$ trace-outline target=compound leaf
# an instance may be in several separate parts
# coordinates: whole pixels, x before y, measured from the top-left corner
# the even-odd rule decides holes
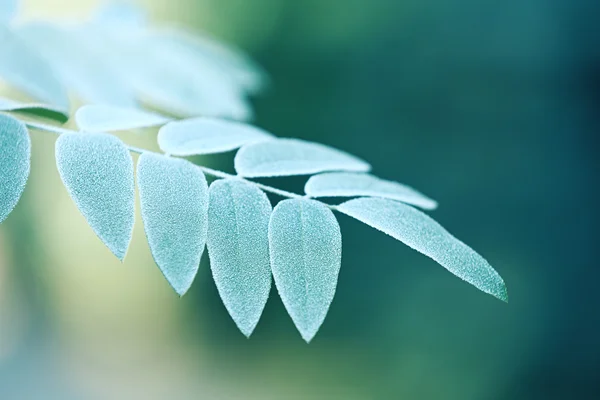
[[[120,260],[124,259],[133,232],[135,199],[134,194],[133,162],[127,148],[119,139],[112,135],[95,133],[86,134],[66,133],[60,136],[56,143],[56,162],[61,178],[71,197],[95,233]]]
[[[253,184],[237,179],[216,180],[210,187],[209,192],[210,203],[209,212],[207,245],[213,277],[221,297],[229,313],[243,334],[249,337],[258,322],[268,298],[271,286],[271,272],[269,254],[268,229],[272,208],[267,196]]]
[[[31,146],[28,131],[23,123],[9,116],[0,114],[0,223],[4,221],[16,205],[22,194],[29,176],[30,168],[30,164]]]
[[[85,105],[77,110],[75,117],[77,125],[80,130],[88,132],[108,132],[121,131],[144,128],[162,125],[170,121],[170,118],[155,113],[134,108],[127,108],[103,105]]]
[[[271,266],[277,289],[288,312],[305,341],[309,342],[314,336],[323,322],[334,296],[341,262],[341,235],[338,223],[332,212],[322,203],[307,199],[293,199],[281,201],[274,209],[269,225],[269,237]]]
[[[305,193],[312,197],[355,197],[362,196],[387,198],[418,206],[425,209],[435,209],[438,203],[408,186],[396,182],[384,180],[368,174],[352,173],[340,173],[326,173],[313,176],[308,180],[305,186]]]
[[[153,257],[166,279],[180,296],[186,293],[192,283],[197,272],[206,241],[208,220],[208,189],[206,180],[201,170],[188,161],[150,153],[143,153],[139,158],[137,168],[137,182],[140,195],[141,212],[146,234]]]
[[[158,144],[162,151],[169,154],[180,156],[200,155],[224,152],[236,149],[247,143],[269,140],[274,138],[271,134],[259,128],[242,123],[231,121],[208,118],[193,118],[186,120],[171,122],[161,128],[158,135]]]
[[[436,261],[452,273],[486,293],[490,294],[504,301],[508,300],[505,284],[497,272],[477,253],[449,233],[435,221],[425,214],[407,205],[392,200],[375,198],[360,198],[348,201],[338,206],[338,210],[387,234]]]
[[[366,172],[370,169],[370,165],[363,160],[339,150],[321,144],[295,139],[277,139],[273,140],[245,145],[237,153],[234,161],[236,170],[239,175],[247,177],[266,177],[300,175],[312,174],[327,171],[343,171]]]
[[[58,79],[53,69],[45,60],[29,47],[26,42],[19,37],[8,28],[0,23],[0,78],[4,79],[7,83],[40,101],[58,107],[63,113],[68,113],[69,107],[69,101],[64,88]]]
[[[41,117],[49,118],[57,121],[63,123],[69,119],[69,115],[63,110],[55,106],[38,103],[24,103],[0,97],[0,111],[17,112],[21,112],[30,114]]]

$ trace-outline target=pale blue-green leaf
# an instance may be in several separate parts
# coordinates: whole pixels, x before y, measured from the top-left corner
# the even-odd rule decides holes
[[[410,187],[396,182],[381,179],[369,174],[336,172],[334,173],[326,173],[313,176],[308,180],[305,186],[305,193],[312,197],[357,197],[361,196],[387,198],[418,206],[425,209],[433,209],[437,208],[437,202],[431,199]]]
[[[242,147],[237,153],[234,161],[236,170],[239,175],[247,177],[268,177],[312,174],[327,171],[343,171],[366,172],[370,170],[370,165],[361,159],[339,150],[321,144],[295,139],[278,139],[270,141],[249,144]]]
[[[0,24],[5,24],[12,20],[17,13],[19,0],[0,0]]]
[[[61,178],[71,197],[95,233],[120,260],[124,259],[131,239],[134,223],[134,209],[135,195],[132,159],[126,147],[119,139],[112,135],[95,133],[86,134],[74,133],[61,134],[56,143],[56,161]]]
[[[170,40],[175,45],[182,46],[184,50],[188,52],[190,56],[202,63],[214,63],[236,82],[241,87],[245,90],[251,93],[256,93],[261,91],[268,83],[268,77],[266,72],[248,56],[240,50],[226,45],[206,35],[199,32],[192,32],[181,27],[170,27],[156,31],[156,34],[161,36],[164,40]]]
[[[30,171],[30,158],[31,148],[30,139],[26,128],[23,123],[7,115],[0,114],[0,223],[4,221],[17,204],[25,187]]]
[[[96,43],[94,47],[96,51],[120,62],[121,80],[132,86],[143,102],[168,113],[181,117],[207,116],[246,120],[252,117],[252,111],[242,88],[217,64],[208,59],[204,60],[195,59],[187,50],[160,36],[144,30],[138,31],[126,30],[122,32],[95,29],[100,38],[87,38]]]
[[[206,180],[200,169],[188,161],[150,153],[143,153],[139,158],[137,169],[137,182],[140,195],[141,212],[148,241],[153,257],[166,279],[180,296],[184,295],[190,287],[197,272],[206,241],[208,221],[208,189]]]
[[[308,342],[314,337],[324,320],[334,296],[341,262],[341,247],[342,241],[339,226],[333,213],[322,203],[307,199],[293,199],[282,201],[276,206],[272,214],[269,226],[269,236],[271,267],[277,289],[288,312],[302,336]]]
[[[391,236],[436,261],[452,273],[486,293],[490,294],[504,301],[508,301],[507,292],[504,282],[497,272],[477,253],[449,233],[435,221],[425,214],[407,205],[392,200],[375,198],[360,198],[345,202],[338,206],[338,210]]]
[[[121,131],[159,126],[169,122],[171,119],[165,116],[155,113],[134,108],[126,108],[102,105],[85,105],[77,110],[75,117],[76,123],[80,130],[88,132],[108,132]]]
[[[210,197],[207,245],[213,277],[224,305],[242,333],[248,337],[257,325],[268,298],[271,286],[271,272],[269,255],[268,228],[272,207],[266,195],[253,184],[237,179],[216,180],[210,187],[209,192]]]
[[[69,119],[69,115],[61,109],[57,107],[40,103],[24,103],[0,97],[0,111],[15,112],[21,112],[52,119],[64,123]]]
[[[128,86],[119,84],[118,76],[113,67],[102,59],[94,56],[93,51],[87,48],[76,29],[67,27],[62,27],[46,22],[27,23],[19,28],[19,34],[31,47],[36,49],[51,65],[64,84],[86,102],[125,107],[135,107],[136,103],[134,91]]]
[[[273,135],[259,128],[247,124],[231,121],[201,117],[168,123],[160,129],[157,140],[160,148],[166,153],[179,156],[185,156],[218,153],[236,149],[245,144],[274,139]]]
[[[47,61],[30,48],[28,44],[7,27],[0,24],[0,78],[15,88],[21,90],[35,99],[59,108],[64,114],[69,112],[69,101],[64,88],[53,69]]]

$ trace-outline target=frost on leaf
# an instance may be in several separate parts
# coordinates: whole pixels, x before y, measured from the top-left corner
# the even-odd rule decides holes
[[[324,205],[317,201],[305,199],[282,200],[274,209],[269,226],[269,241],[272,273],[279,293],[288,312],[305,341],[309,342],[314,336],[323,322],[334,296],[341,262],[341,234],[335,215]]]
[[[133,163],[128,150],[120,140],[113,135],[94,133],[87,134],[73,133],[64,133],[56,141],[56,162],[61,178],[71,197],[93,230],[114,254],[122,261],[125,257],[132,235],[134,223],[134,188]]]
[[[180,121],[171,122],[161,128],[158,135],[158,144],[162,151],[171,155],[186,156],[219,153],[236,149],[247,143],[269,140],[274,138],[271,134],[257,127],[239,122],[207,118],[194,118]]]
[[[23,123],[9,116],[0,114],[0,223],[4,221],[17,204],[25,187],[30,171],[30,160],[31,148],[30,139],[26,128]]]
[[[170,121],[170,118],[152,112],[134,108],[127,108],[103,105],[85,105],[77,110],[75,117],[76,123],[80,130],[88,132],[107,132],[122,131],[152,127],[162,125]]]
[[[333,173],[326,173],[313,176],[308,180],[305,186],[305,193],[312,197],[361,197],[365,196],[372,197],[388,198],[417,206],[426,209],[433,209],[437,208],[437,202],[431,199],[410,187],[396,182],[381,179],[369,174],[335,172]]]
[[[506,287],[501,277],[488,263],[485,259],[445,230],[442,226],[425,214],[407,205],[392,200],[373,198],[359,198],[340,204],[338,210],[387,234],[436,261],[452,273],[486,293],[490,294],[504,301],[508,301]]]
[[[224,304],[243,335],[250,336],[259,320],[268,298],[271,286],[271,272],[269,255],[268,228],[272,207],[266,195],[253,184],[237,179],[216,180],[210,187],[209,192],[210,201],[207,245],[213,277]]]
[[[208,189],[206,180],[200,169],[187,161],[150,153],[144,153],[139,157],[137,169],[137,182],[140,195],[141,212],[148,241],[154,259],[167,280],[177,293],[181,296],[189,289],[197,272],[206,241],[208,220]]]
[[[311,174],[328,171],[342,171],[365,172],[370,171],[370,165],[361,159],[339,150],[321,144],[295,139],[279,139],[270,141],[255,143],[246,145],[239,150],[235,158],[235,170],[243,177],[267,177],[301,175]]]

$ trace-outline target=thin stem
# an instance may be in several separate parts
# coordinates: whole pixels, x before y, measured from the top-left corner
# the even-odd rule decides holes
[[[201,165],[193,164],[202,170],[205,174],[223,179],[232,178],[240,179],[255,185],[262,190],[268,192],[287,198],[303,198],[304,196],[272,187],[267,185],[245,179],[241,177],[216,170]],[[66,133],[78,133],[78,132],[35,122],[22,122],[29,128],[52,133],[59,135]],[[136,147],[125,144],[128,150],[138,154],[147,153],[160,154],[155,152],[141,148]],[[336,207],[325,203],[321,203],[334,211]]]

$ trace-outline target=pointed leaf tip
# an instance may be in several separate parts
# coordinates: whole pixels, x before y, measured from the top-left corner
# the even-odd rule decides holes
[[[271,264],[274,280],[282,301],[304,340],[309,343],[322,325],[335,294],[341,262],[341,250],[342,238],[337,220],[329,208],[317,201],[305,199],[282,200],[274,209],[269,225],[269,237]]]
[[[137,168],[137,182],[139,191],[142,217],[147,238],[153,257],[166,279],[179,296],[183,296],[192,284],[197,272],[206,241],[208,220],[208,189],[205,177],[198,167],[187,161],[150,153],[143,153],[139,158]]]
[[[233,320],[244,335],[249,337],[254,330],[261,316],[269,295],[271,286],[271,271],[269,254],[268,229],[272,208],[267,196],[253,184],[237,179],[216,180],[210,187],[209,192],[210,203],[209,210],[209,223],[207,245],[213,277],[221,298]]]
[[[96,234],[121,261],[124,259],[133,233],[135,200],[134,194],[133,161],[125,145],[117,137],[106,134],[91,134],[67,133],[61,135],[56,142],[56,160],[59,173],[68,192],[80,211]]]
[[[24,124],[16,119],[9,116],[0,114],[0,223],[6,219],[18,202],[23,192],[30,173],[31,143],[28,132]]]
[[[377,198],[360,198],[345,202],[338,206],[338,210],[397,239],[410,247],[431,258],[455,275],[476,287],[480,290],[504,301],[508,301],[505,283],[500,276],[489,264],[486,260],[465,244],[457,239],[431,218],[417,209],[396,201]]]

